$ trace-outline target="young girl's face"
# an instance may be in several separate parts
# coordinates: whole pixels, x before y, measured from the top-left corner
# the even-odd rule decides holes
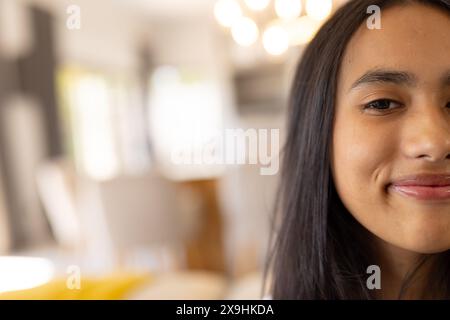
[[[420,253],[434,253],[450,249],[450,17],[437,9],[419,4],[392,7],[381,12],[381,29],[368,30],[365,23],[353,37],[348,46],[342,62],[338,80],[336,112],[334,122],[332,151],[332,169],[334,181],[339,195],[347,209],[364,227],[383,240],[401,248]]]

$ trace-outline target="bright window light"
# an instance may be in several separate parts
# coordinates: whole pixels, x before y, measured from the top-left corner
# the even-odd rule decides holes
[[[81,152],[81,158],[82,166],[89,176],[101,180],[113,177],[119,171],[119,162],[116,150],[112,117],[111,104],[109,100],[108,89],[106,81],[100,77],[94,76],[86,76],[81,78],[75,85],[74,97],[74,106],[75,120],[79,136],[78,146]]]
[[[160,66],[155,71],[152,77],[152,91],[150,104],[151,110],[149,115],[151,136],[157,159],[167,175],[174,179],[179,180],[209,177],[215,177],[222,174],[223,168],[217,165],[208,165],[174,164],[172,158],[174,152],[179,151],[195,162],[195,156],[204,151],[206,146],[210,145],[215,140],[223,125],[223,114],[220,91],[219,87],[211,80],[200,75],[192,77],[183,76],[183,71],[171,66]]]

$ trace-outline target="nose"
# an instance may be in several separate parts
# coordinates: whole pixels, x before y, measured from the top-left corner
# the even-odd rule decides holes
[[[450,116],[449,109],[435,106],[429,104],[425,107],[421,108],[416,112],[412,113],[407,119],[404,127],[403,127],[405,135],[401,142],[403,151],[408,158],[424,160],[430,162],[436,162],[450,159]]]

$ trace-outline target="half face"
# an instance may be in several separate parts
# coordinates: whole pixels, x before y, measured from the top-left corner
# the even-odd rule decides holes
[[[368,30],[364,24],[352,38],[346,50],[341,66],[338,83],[332,147],[332,172],[337,191],[347,209],[361,224],[379,238],[398,247],[420,253],[434,253],[450,249],[450,16],[439,9],[419,4],[392,7],[381,11],[382,29]]]

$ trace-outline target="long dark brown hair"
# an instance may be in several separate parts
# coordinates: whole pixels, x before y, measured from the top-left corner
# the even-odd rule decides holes
[[[267,284],[270,275],[269,291],[274,299],[375,299],[373,292],[366,287],[367,276],[366,268],[378,261],[368,241],[368,231],[356,221],[343,205],[338,195],[331,174],[330,151],[338,73],[346,46],[355,32],[368,19],[367,8],[371,5],[376,5],[382,9],[395,5],[403,5],[417,2],[437,7],[446,12],[450,12],[450,0],[353,0],[341,7],[321,28],[306,49],[298,66],[291,90],[290,104],[288,114],[288,133],[282,156],[281,182],[279,189],[270,250],[265,271]],[[430,288],[437,298],[450,298],[450,250],[440,254],[428,283]],[[404,294],[415,272],[413,272],[405,281],[399,293],[399,299]],[[422,265],[424,261],[419,261],[415,271]]]

